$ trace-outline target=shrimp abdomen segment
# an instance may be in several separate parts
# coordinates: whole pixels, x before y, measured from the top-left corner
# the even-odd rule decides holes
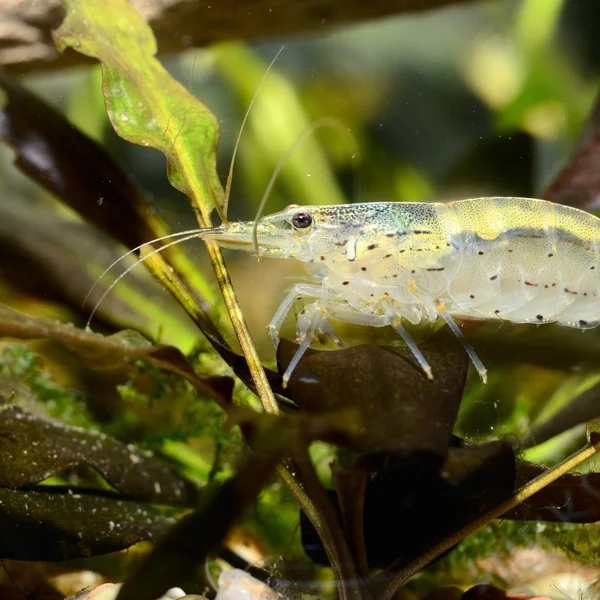
[[[598,249],[600,240],[600,231],[598,218],[582,211],[540,200],[517,198],[489,198],[448,203],[449,218],[454,221],[456,232],[453,243],[457,248],[456,255],[450,259],[456,263],[455,275],[448,287],[446,301],[453,315],[473,318],[501,317],[514,322],[557,322],[576,327],[591,327],[600,321]]]

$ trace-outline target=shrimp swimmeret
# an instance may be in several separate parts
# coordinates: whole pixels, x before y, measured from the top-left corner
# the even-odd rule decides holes
[[[315,282],[295,285],[281,304],[268,327],[276,347],[280,328],[297,298],[307,301],[297,320],[296,333],[300,346],[283,376],[284,386],[304,353],[315,337],[324,333],[339,342],[329,319],[375,327],[392,326],[400,335],[427,376],[433,378],[432,369],[402,324],[406,321],[414,325],[443,319],[461,340],[482,380],[486,382],[486,369],[462,335],[453,318],[482,319],[498,318],[515,323],[557,323],[583,329],[592,328],[600,324],[600,219],[584,211],[538,199],[493,197],[442,203],[397,203],[389,202],[323,206],[291,207],[257,221],[232,223],[210,229],[187,232],[189,236],[217,242],[221,246],[251,251],[265,257],[293,258],[304,263]]]

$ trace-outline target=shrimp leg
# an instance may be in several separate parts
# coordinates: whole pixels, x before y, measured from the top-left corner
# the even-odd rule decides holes
[[[479,358],[472,347],[468,343],[460,329],[449,313],[444,310],[440,310],[439,314],[444,320],[461,343],[467,353],[478,373],[483,383],[487,383],[487,371],[481,360]]]
[[[291,308],[296,300],[303,297],[314,298],[319,298],[321,295],[321,286],[306,284],[296,284],[289,292],[275,313],[269,325],[269,333],[275,349],[277,349],[279,342],[279,332]]]
[[[428,379],[432,380],[433,376],[431,367],[423,355],[414,341],[403,326],[401,320],[402,318],[394,307],[391,300],[385,296],[380,303],[382,309],[389,319],[392,326],[404,341],[419,365],[425,373]]]

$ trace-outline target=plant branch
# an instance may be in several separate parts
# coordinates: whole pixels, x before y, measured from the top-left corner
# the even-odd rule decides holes
[[[223,0],[213,3],[195,2],[187,0],[131,0],[134,6],[152,26],[157,38],[160,52],[177,52],[196,46],[205,46],[220,41],[295,34],[311,30],[321,32],[326,28],[356,21],[363,21],[400,13],[423,11],[445,6],[471,3],[478,0],[372,0],[368,2],[344,2],[340,0],[314,0],[310,2],[295,2],[291,0]],[[58,26],[65,15],[59,0],[0,0],[0,65],[16,73],[62,68],[89,61],[86,57],[72,52],[60,55],[52,43],[51,31]]]
[[[440,542],[429,549],[411,563],[405,566],[393,563],[379,575],[371,580],[372,588],[378,591],[373,595],[380,600],[391,600],[399,589],[414,575],[442,554],[476,531],[528,499],[535,494],[567,473],[595,455],[600,451],[600,439],[583,447],[550,470],[540,475],[516,492],[512,497],[451,534]]]

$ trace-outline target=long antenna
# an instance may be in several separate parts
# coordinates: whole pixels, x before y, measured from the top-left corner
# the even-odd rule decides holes
[[[89,329],[91,322],[97,311],[100,305],[118,283],[137,266],[153,256],[169,248],[170,247],[188,240],[200,238],[202,230],[192,230],[196,232],[191,235],[176,240],[158,248],[141,258],[128,268],[116,278],[104,292],[96,303],[87,321],[85,329]]]
[[[243,119],[236,141],[232,155],[225,191],[225,198],[223,204],[223,211],[226,215],[231,191],[232,181],[235,164],[241,137],[252,108],[265,81],[270,71],[284,49],[285,46],[282,46],[271,61],[267,69],[263,75],[248,107]]]
[[[302,131],[278,163],[273,172],[267,185],[256,214],[252,231],[253,252],[258,254],[258,225],[264,211],[266,204],[274,186],[277,178],[288,160],[302,142],[307,137],[320,128],[326,127],[331,128],[337,131],[344,137],[351,148],[353,158],[359,155],[358,146],[354,137],[339,119],[331,117],[325,117],[315,121]],[[359,187],[357,167],[355,162],[353,164],[355,179],[355,185]]]
[[[203,229],[192,229],[190,230],[174,233],[159,237],[139,245],[123,254],[117,259],[110,264],[96,280],[88,292],[82,303],[81,307],[84,307],[88,299],[102,279],[116,265],[127,257],[144,247],[166,239],[183,236],[195,233],[201,233]]]

